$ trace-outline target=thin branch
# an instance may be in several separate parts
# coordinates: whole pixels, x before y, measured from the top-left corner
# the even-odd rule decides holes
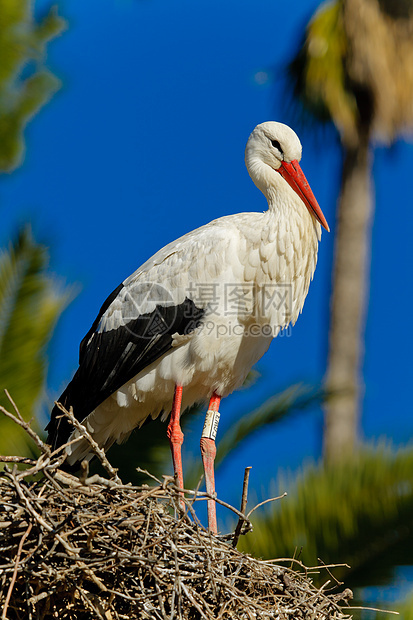
[[[276,497],[270,498],[261,502],[249,511],[246,516],[247,520],[253,512],[260,507],[270,502],[273,502],[281,499],[287,496],[287,492],[285,492],[281,495]]]
[[[37,464],[37,461],[33,459],[26,457],[12,456],[0,455],[0,462],[9,463],[17,463],[35,465]]]
[[[366,607],[358,606],[346,606],[346,610],[356,610],[371,611],[385,613],[395,615],[400,615],[400,612],[395,611],[391,610],[387,610],[379,608]]]
[[[18,409],[14,401],[11,397],[8,391],[5,389],[4,391],[13,408],[15,412],[15,415],[8,411],[2,406],[0,406],[0,411],[5,415],[12,420],[17,424],[24,429],[40,450],[42,452],[48,454],[50,453],[50,449],[40,438],[35,431],[31,428],[29,423],[25,422]]]
[[[116,482],[120,482],[117,472],[117,469],[112,466],[108,460],[104,451],[97,443],[84,425],[79,422],[74,416],[72,406],[69,411],[59,402],[55,401],[55,404],[69,420],[75,429],[79,431],[83,438],[87,440],[92,450],[99,459],[102,465],[113,479],[114,478]]]
[[[248,488],[249,476],[251,468],[250,466],[245,468],[243,484],[242,496],[240,512],[244,514],[246,509],[247,504]],[[245,519],[240,517],[235,530],[232,545],[235,548],[237,545]]]
[[[12,578],[8,589],[2,614],[2,620],[7,620],[7,611],[9,604],[12,592],[16,581],[18,570],[19,563],[24,543],[26,539],[29,535],[31,531],[33,523],[30,523],[27,529],[21,538],[16,555],[15,561],[15,565]]]

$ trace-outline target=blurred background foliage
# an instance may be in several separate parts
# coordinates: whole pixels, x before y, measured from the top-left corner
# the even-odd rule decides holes
[[[290,557],[293,549],[306,566],[317,566],[320,560],[326,564],[334,564],[339,560],[349,565],[350,569],[343,567],[333,571],[337,578],[345,581],[347,586],[356,588],[392,580],[395,559],[401,565],[411,563],[413,535],[413,486],[412,482],[413,450],[409,448],[394,450],[387,445],[365,446],[351,458],[327,467],[322,464],[306,466],[294,479],[281,472],[270,494],[277,496],[288,490],[288,496],[267,507],[254,517],[254,535],[241,539],[241,544],[245,550],[265,558]],[[325,580],[325,575],[314,576],[316,581]]]
[[[6,407],[11,406],[3,390],[7,389],[18,406],[20,412],[25,420],[34,419],[41,401],[45,396],[45,387],[47,371],[47,355],[46,350],[58,318],[69,300],[69,294],[48,271],[48,249],[34,241],[29,226],[20,232],[9,248],[0,254],[0,384],[2,388],[0,395],[0,404]],[[32,444],[27,441],[27,434],[10,420],[2,417],[0,439],[0,454],[21,454],[33,449]]]
[[[5,387],[10,392],[25,419],[34,419],[45,393],[47,366],[47,347],[57,320],[69,300],[69,294],[48,271],[49,253],[47,246],[35,242],[28,226],[18,231],[0,255],[0,404],[9,408],[10,404],[4,393]],[[54,8],[39,22],[35,21],[32,14],[32,4],[29,0],[16,2],[8,0],[0,0],[0,171],[4,173],[14,171],[21,162],[24,154],[24,128],[33,116],[50,98],[59,87],[60,81],[46,69],[43,63],[48,42],[62,32],[64,24]],[[0,449],[1,454],[30,453],[34,448],[27,440],[27,435],[7,419],[1,418]]]
[[[342,179],[338,204],[327,381],[324,389],[293,386],[244,416],[222,434],[218,444],[217,467],[260,428],[273,425],[294,411],[307,409],[322,399],[326,413],[323,462],[304,465],[296,477],[280,473],[269,494],[289,493],[287,497],[253,514],[254,532],[241,540],[242,549],[266,558],[295,556],[311,567],[320,563],[348,563],[352,569],[338,568],[335,574],[347,586],[356,587],[357,603],[363,602],[363,586],[391,583],[397,566],[413,564],[413,493],[412,482],[413,450],[407,447],[396,450],[384,445],[363,446],[359,436],[361,369],[363,351],[365,305],[368,292],[368,267],[373,206],[372,152],[377,139],[390,143],[413,124],[413,3],[409,0],[339,0],[323,4],[308,24],[301,46],[289,67],[290,87],[300,119],[310,128],[325,122],[336,128],[343,155]],[[35,241],[28,227],[20,230],[0,257],[0,387],[9,389],[25,419],[34,418],[46,393],[47,347],[56,323],[71,295],[49,272],[47,248]],[[59,81],[43,66],[48,43],[64,29],[64,23],[53,8],[40,23],[34,20],[30,1],[0,1],[0,170],[10,172],[18,166],[24,155],[24,127],[59,87]],[[127,445],[114,447],[110,456],[125,480],[137,480],[134,466],[139,453],[139,465],[158,475],[171,472],[169,447],[165,439],[165,425],[158,420],[135,432]],[[20,432],[1,417],[0,452],[30,454],[32,449]],[[186,455],[187,486],[195,486],[201,474],[197,445],[192,444]],[[413,618],[413,594],[399,605],[403,619]],[[201,410],[183,418],[184,429],[191,438],[191,426],[200,422]],[[9,407],[2,391],[0,404]]]
[[[53,8],[39,23],[34,20],[32,12],[32,2],[28,0],[0,0],[0,125],[0,170],[9,172],[13,170],[21,163],[24,152],[23,132],[26,125],[37,111],[45,104],[60,86],[60,81],[46,69],[43,63],[48,42],[64,31],[65,23],[57,14],[57,10]]]

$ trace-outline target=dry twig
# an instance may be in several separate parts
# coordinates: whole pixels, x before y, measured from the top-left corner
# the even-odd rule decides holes
[[[250,475],[251,466],[245,468],[242,495],[240,511],[241,513],[245,514],[247,503],[248,493],[249,473]],[[241,534],[242,527],[247,518],[240,517],[235,530],[232,545],[235,549],[236,548],[239,538]]]

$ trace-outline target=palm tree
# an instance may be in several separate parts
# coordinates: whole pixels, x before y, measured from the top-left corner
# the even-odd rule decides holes
[[[338,209],[327,379],[326,425],[324,445],[325,465],[309,466],[293,480],[287,477],[279,482],[274,496],[287,489],[289,496],[253,518],[254,532],[241,541],[243,549],[267,558],[299,556],[308,566],[318,565],[318,557],[325,563],[348,563],[352,569],[338,569],[336,575],[348,585],[358,587],[391,581],[394,566],[411,563],[413,502],[411,479],[412,448],[395,451],[385,447],[365,447],[355,452],[362,385],[360,376],[363,352],[363,336],[373,201],[372,162],[373,141],[381,139],[390,142],[413,123],[413,3],[394,0],[337,0],[322,6],[307,27],[305,42],[290,67],[295,93],[305,113],[320,121],[332,121],[339,134],[343,152],[342,185]],[[407,600],[403,609],[405,618],[411,617],[411,609]]]
[[[329,352],[326,385],[332,396],[326,403],[324,450],[326,462],[331,463],[352,452],[356,446],[362,393],[361,371],[363,355],[363,337],[367,296],[373,200],[372,162],[373,140],[391,141],[413,124],[413,4],[406,0],[337,0],[321,7],[307,26],[305,41],[291,66],[295,94],[306,112],[321,121],[331,120],[339,133],[343,154],[341,189],[337,213],[337,225],[329,339]]]

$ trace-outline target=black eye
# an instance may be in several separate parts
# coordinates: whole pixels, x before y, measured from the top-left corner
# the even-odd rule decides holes
[[[273,147],[279,150],[282,155],[283,153],[283,151],[280,144],[277,140],[272,140],[271,142]]]

